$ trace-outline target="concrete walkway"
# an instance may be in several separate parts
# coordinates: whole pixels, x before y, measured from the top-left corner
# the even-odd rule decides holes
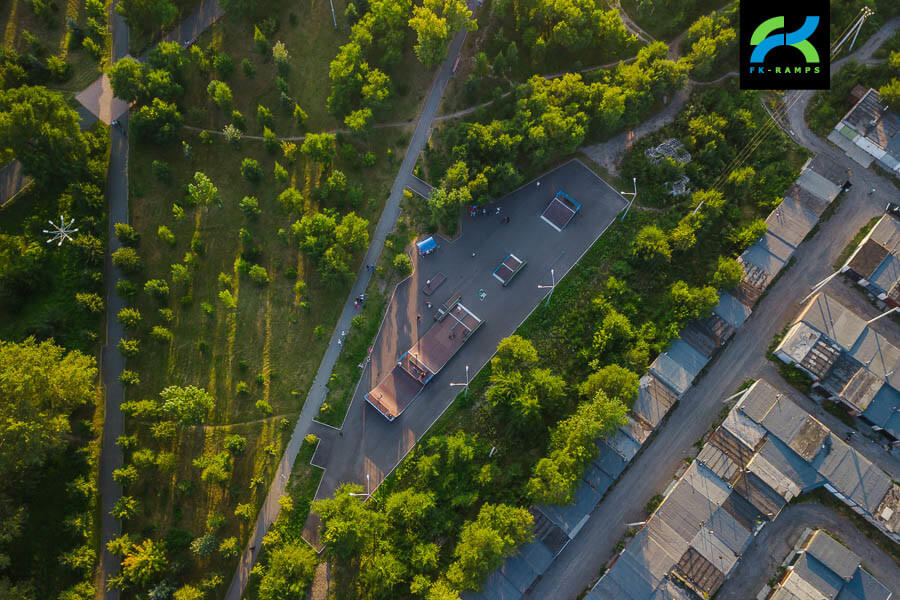
[[[407,188],[426,199],[430,197],[433,190],[432,186],[415,175],[411,174],[406,186]]]
[[[755,597],[758,592],[776,572],[778,568],[793,549],[805,529],[822,529],[845,544],[860,557],[862,566],[890,590],[900,591],[900,569],[890,556],[883,552],[879,547],[848,520],[822,505],[810,502],[787,506],[775,521],[766,525],[745,551],[730,578],[725,582],[716,595],[716,600],[744,600]]]
[[[353,299],[365,291],[372,274],[364,266],[375,264],[382,251],[387,236],[393,229],[400,214],[400,203],[418,157],[423,150],[430,134],[430,129],[445,90],[452,75],[452,68],[461,49],[466,32],[459,32],[454,36],[447,53],[447,57],[439,69],[419,118],[408,148],[356,279],[348,295],[347,302],[331,337],[330,343],[323,358],[272,482],[236,571],[226,595],[226,600],[240,600],[265,534],[278,517],[280,510],[278,500],[285,490],[286,482],[303,441],[327,393],[326,386],[341,349],[338,343],[342,332],[350,329],[352,319],[356,312],[353,307]]]

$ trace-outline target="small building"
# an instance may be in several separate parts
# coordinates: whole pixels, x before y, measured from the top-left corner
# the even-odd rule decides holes
[[[843,275],[864,289],[886,305],[892,307],[900,307],[900,233],[900,221],[888,214],[882,216],[873,228],[860,243],[840,270]]]
[[[786,562],[787,566],[786,571],[781,580],[777,582],[768,596],[767,600],[794,600],[802,598],[827,598],[854,600],[891,600],[893,593],[862,567],[859,556],[822,530],[807,530]]]
[[[809,302],[774,351],[775,356],[787,364],[793,364],[811,377],[817,391],[846,406],[851,414],[860,416],[876,430],[885,432],[897,445],[900,434],[900,349],[871,327],[868,322],[847,307],[825,293],[819,293]]]
[[[883,168],[896,175],[900,174],[900,138],[897,134],[900,129],[900,117],[881,102],[879,92],[870,88],[835,126],[828,139],[843,149],[848,156],[866,168],[874,161]]]

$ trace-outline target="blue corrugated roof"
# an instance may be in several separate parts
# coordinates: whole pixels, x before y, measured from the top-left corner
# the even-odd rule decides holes
[[[569,537],[573,537],[584,523],[587,517],[601,499],[601,495],[585,482],[581,482],[574,495],[574,503],[566,506],[540,506],[541,511],[553,522],[563,530]]]
[[[739,328],[751,314],[751,309],[738,300],[729,293],[721,293],[719,304],[714,308],[713,312],[734,328]]]
[[[862,414],[867,419],[876,425],[883,428],[895,438],[900,438],[900,393],[889,385],[885,383],[872,400],[867,408]]]
[[[707,363],[710,360],[688,343],[679,338],[670,344],[666,351],[667,354],[680,365],[690,374],[692,378],[696,377]]]

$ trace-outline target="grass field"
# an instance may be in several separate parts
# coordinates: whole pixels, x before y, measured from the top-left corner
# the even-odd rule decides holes
[[[274,132],[280,136],[300,135],[306,132],[332,131],[346,127],[327,111],[326,100],[330,93],[329,66],[341,45],[347,41],[348,27],[343,17],[346,1],[334,0],[339,29],[333,27],[331,10],[327,0],[314,1],[274,6],[265,16],[274,18],[278,24],[277,32],[269,36],[270,45],[280,40],[285,44],[294,65],[286,76],[291,95],[309,116],[306,126],[298,127],[292,116],[293,105],[283,109],[280,104],[280,93],[276,87],[277,70],[272,59],[263,57],[256,49],[253,39],[253,22],[225,17],[199,38],[198,44],[204,47],[209,45],[228,54],[234,60],[235,72],[226,82],[232,89],[235,99],[235,108],[246,117],[250,134],[260,134],[263,128],[256,122],[257,106],[262,105],[271,109],[274,119]],[[378,122],[406,122],[414,118],[432,80],[433,73],[425,69],[410,50],[406,52],[400,64],[390,74],[403,82],[395,84],[390,110],[380,116]],[[186,114],[186,124],[220,130],[231,121],[230,115],[225,115],[210,102],[206,90],[207,78],[195,79],[188,84],[185,106],[198,107]],[[245,59],[250,61],[256,69],[255,76],[248,78],[240,66]],[[295,15],[296,24],[292,24],[291,14]]]
[[[51,17],[45,22],[40,19],[26,0],[9,0],[0,4],[0,19],[4,24],[0,36],[0,42],[5,49],[13,49],[22,54],[35,51],[29,45],[26,32],[34,35],[47,55],[57,55],[72,66],[72,75],[67,81],[60,83],[52,83],[48,86],[58,89],[77,92],[86,87],[101,74],[103,66],[108,62],[109,36],[105,36],[105,46],[101,61],[97,61],[82,48],[70,48],[70,38],[72,34],[66,24],[68,19],[74,20],[82,29],[86,27],[87,17],[83,0],[59,0],[55,3],[56,9],[51,11]]]
[[[130,165],[132,225],[143,235],[138,250],[146,266],[138,284],[149,278],[169,279],[170,264],[181,262],[196,237],[204,246],[189,286],[170,283],[170,300],[164,305],[142,293],[135,302],[142,314],[142,356],[128,361],[128,368],[139,373],[142,382],[126,395],[131,400],[155,395],[168,384],[195,385],[208,389],[217,400],[207,427],[196,428],[159,447],[181,458],[173,473],[147,472],[135,494],[145,507],[141,516],[128,524],[128,530],[163,536],[174,528],[201,535],[208,515],[219,512],[227,518],[220,535],[246,537],[249,527],[232,516],[235,504],[249,502],[258,507],[266,489],[247,486],[257,476],[268,484],[292,424],[299,413],[350,285],[326,285],[300,254],[289,228],[300,214],[285,214],[274,199],[283,186],[276,186],[271,175],[275,157],[267,153],[260,142],[245,140],[237,151],[218,138],[209,146],[191,137],[195,160],[187,161],[177,146],[164,150],[139,146],[132,151]],[[393,179],[393,167],[386,157],[388,149],[401,152],[405,137],[397,132],[375,139],[370,146],[378,158],[376,166],[362,173],[339,159],[334,167],[344,170],[351,182],[360,181],[365,189],[364,200],[356,210],[374,227]],[[236,458],[228,485],[204,485],[190,461],[204,454],[221,452],[224,437],[237,432],[247,438],[247,451]],[[197,170],[207,173],[218,188],[223,205],[192,209],[179,223],[172,217],[171,205],[184,197],[181,188]],[[236,261],[251,246],[260,248],[257,262],[267,268],[271,283],[262,287],[236,271]],[[290,170],[290,181],[309,199],[322,175],[320,167],[300,159]],[[241,178],[240,165],[243,156],[258,159],[266,175],[263,182],[255,186]],[[231,291],[238,305],[229,312],[216,297],[223,288],[219,281],[220,272],[232,277]],[[258,197],[262,214],[255,220],[248,220],[237,205],[245,194]],[[166,160],[171,166],[173,184],[160,182],[152,175],[152,160]],[[154,325],[168,326],[174,336],[170,343],[157,343],[144,334]],[[173,247],[157,238],[157,227],[167,225],[177,239]],[[304,298],[295,296],[293,271],[308,284]],[[158,312],[165,307],[174,312],[174,321],[167,325]],[[237,234],[242,227],[252,234],[252,244],[242,243]],[[271,407],[271,414],[257,406],[258,400]],[[147,435],[140,447],[154,446]],[[201,563],[197,574],[212,567]],[[308,199],[306,211],[317,207]]]

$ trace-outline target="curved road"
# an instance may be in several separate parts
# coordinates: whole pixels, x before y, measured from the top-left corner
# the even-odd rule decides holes
[[[764,372],[767,362],[765,355],[770,340],[795,317],[800,302],[814,284],[831,273],[831,265],[846,244],[868,220],[881,213],[886,202],[899,194],[892,182],[859,165],[820,139],[808,129],[802,116],[809,94],[792,106],[789,117],[795,141],[815,152],[824,154],[853,173],[849,178],[853,185],[833,217],[820,225],[819,232],[795,251],[796,264],[784,272],[716,360],[710,364],[705,375],[688,391],[658,430],[654,439],[645,447],[599,504],[577,537],[570,542],[545,573],[523,597],[534,600],[553,598],[557,600],[574,599],[597,580],[626,531],[625,523],[645,520],[644,507],[649,499],[667,486],[685,458],[692,455],[692,446],[713,424],[722,405],[721,400],[733,394],[744,380]],[[885,25],[851,56],[858,60],[866,60],[882,41],[890,37],[900,24],[898,17]],[[833,74],[844,64],[844,59],[833,64]],[[869,197],[864,191],[874,187],[878,191]],[[885,455],[884,460],[897,460]]]
[[[824,530],[841,541],[860,557],[862,566],[890,590],[900,590],[900,567],[872,541],[848,520],[823,505],[811,502],[791,505],[785,508],[776,520],[764,527],[743,554],[736,568],[716,594],[716,600],[745,600],[753,597],[774,574],[798,541],[806,528]]]

